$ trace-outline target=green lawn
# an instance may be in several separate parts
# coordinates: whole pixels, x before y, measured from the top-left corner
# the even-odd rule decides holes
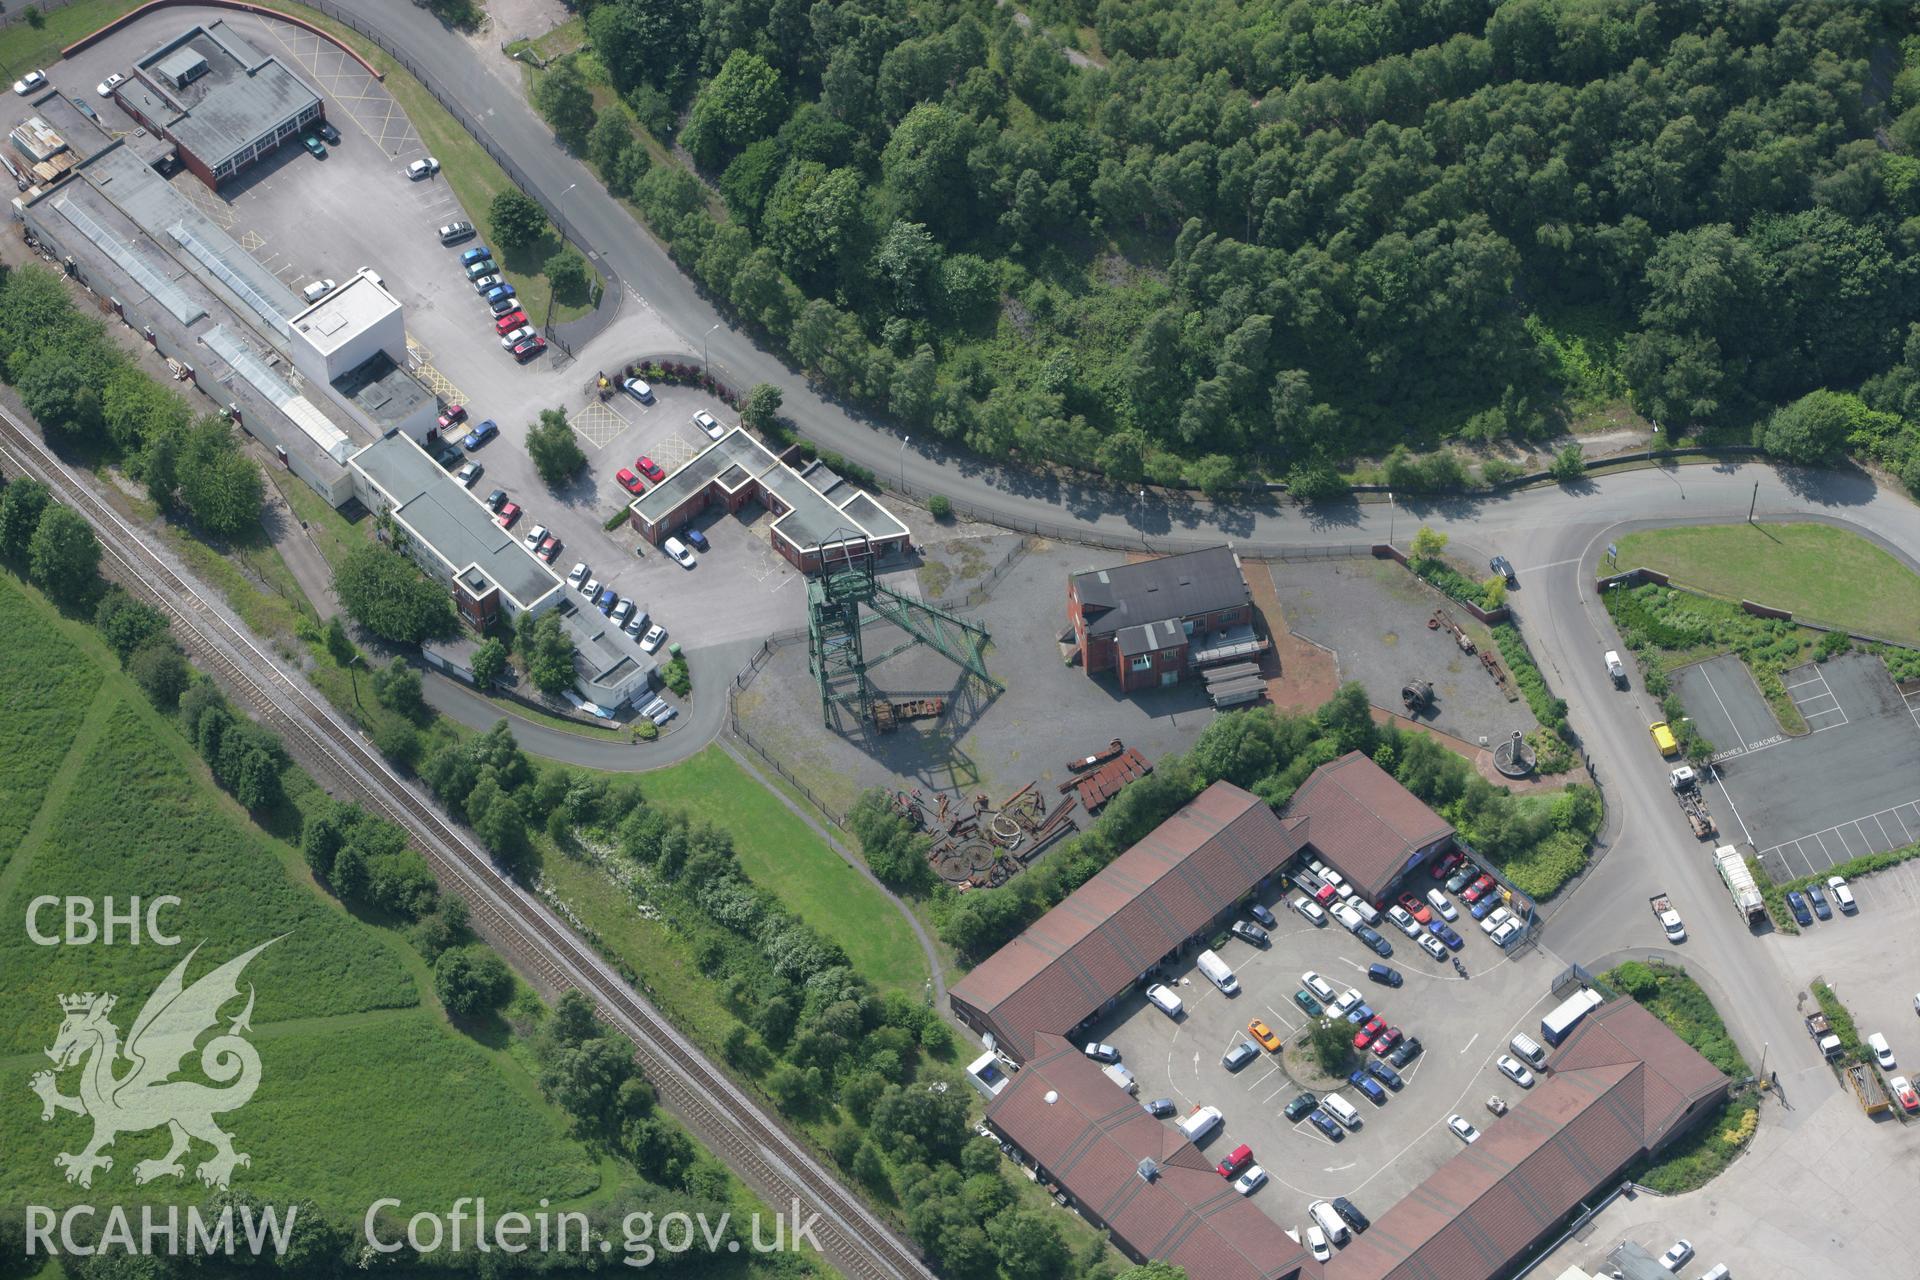
[[[843,948],[858,971],[881,989],[895,987],[918,992],[928,976],[924,955],[903,916],[885,896],[841,858],[821,837],[719,747],[711,746],[684,763],[643,775],[642,790],[650,804],[683,812],[731,831],[742,870],[758,885],[772,892],[802,919]]]
[[[29,69],[47,69],[51,75],[62,48],[135,7],[142,0],[76,0],[76,2],[46,13],[42,25],[37,28],[26,22],[17,22],[0,31],[0,70],[9,83]]]
[[[1920,579],[1878,546],[1849,531],[1813,523],[1681,527],[1632,533],[1619,540],[1619,567],[1648,567],[1668,574],[1679,584],[1735,599],[1746,599],[1792,611],[1795,616],[1898,642],[1920,645]]]
[[[0,653],[6,654],[6,714],[0,717],[0,869],[19,845],[35,815],[56,768],[65,755],[99,686],[81,650],[57,630],[39,625],[26,612],[25,595],[9,581],[0,578]]]

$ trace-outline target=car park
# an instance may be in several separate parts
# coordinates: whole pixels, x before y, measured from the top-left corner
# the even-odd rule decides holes
[[[1687,1240],[1683,1238],[1675,1241],[1660,1258],[1660,1263],[1667,1271],[1677,1273],[1682,1266],[1693,1257],[1695,1251],[1693,1245]]]
[[[1403,1031],[1398,1026],[1390,1026],[1372,1042],[1371,1050],[1374,1054],[1384,1058],[1403,1037]]]
[[[1446,1123],[1449,1129],[1465,1143],[1470,1144],[1477,1141],[1479,1134],[1476,1128],[1462,1116],[1456,1113],[1448,1115]]]
[[[1234,921],[1230,927],[1230,933],[1255,946],[1264,948],[1269,944],[1269,936],[1259,926],[1247,921]]]
[[[1336,1143],[1344,1139],[1344,1132],[1325,1111],[1316,1106],[1306,1118],[1325,1136]]]
[[[1350,1226],[1357,1233],[1363,1233],[1371,1226],[1370,1219],[1360,1211],[1344,1195],[1333,1199],[1331,1203],[1334,1209]]]
[[[316,133],[330,146],[339,146],[342,140],[342,136],[336,128],[329,122],[322,118],[314,127]],[[118,78],[110,77],[110,81]]]
[[[1261,1166],[1255,1164],[1248,1167],[1233,1183],[1235,1190],[1243,1196],[1249,1196],[1266,1182],[1268,1176]]]
[[[1456,920],[1458,916],[1457,908],[1438,887],[1427,890],[1426,898],[1428,903],[1434,912],[1442,919],[1449,922]]]
[[[1534,1076],[1527,1067],[1511,1056],[1502,1054],[1495,1060],[1498,1069],[1523,1088],[1531,1088],[1534,1082]]]
[[[1826,884],[1835,904],[1842,913],[1851,914],[1857,912],[1857,903],[1845,879],[1838,875],[1831,875]]]
[[[1804,927],[1811,926],[1813,922],[1806,900],[1798,890],[1789,890],[1786,895],[1786,900],[1789,908],[1797,923]]]
[[[1384,1106],[1388,1099],[1387,1093],[1380,1083],[1361,1068],[1350,1073],[1348,1083],[1358,1090],[1376,1106]]]
[[[1303,896],[1292,899],[1290,904],[1297,913],[1317,927],[1324,927],[1327,921],[1326,913],[1319,905],[1308,898]]]
[[[1324,1008],[1314,996],[1305,990],[1298,990],[1293,994],[1293,999],[1297,1006],[1310,1017],[1320,1017],[1324,1012]]]
[[[1445,960],[1448,954],[1447,947],[1436,937],[1430,934],[1423,934],[1419,940],[1420,947],[1436,960]]]
[[[650,627],[640,641],[640,646],[643,651],[650,654],[656,652],[667,634],[665,628],[656,623]]]
[[[1161,1098],[1142,1103],[1143,1109],[1156,1118],[1167,1118],[1175,1114],[1177,1110],[1175,1102],[1170,1098]]]
[[[301,141],[304,148],[317,159],[327,159],[327,148],[317,137],[311,134],[307,134],[302,137]]]
[[[100,97],[110,97],[116,88],[127,80],[124,75],[116,72],[110,74],[95,87]]]
[[[1355,1050],[1364,1050],[1387,1028],[1383,1018],[1376,1015],[1367,1019],[1353,1035],[1352,1043]]]
[[[1370,980],[1392,988],[1399,988],[1403,983],[1404,979],[1398,970],[1383,964],[1375,963],[1369,965],[1367,975]]]
[[[724,434],[724,430],[716,419],[711,414],[704,410],[698,410],[692,416],[692,423],[712,440],[718,440]]]
[[[1821,885],[1815,884],[1807,888],[1806,893],[1814,913],[1821,921],[1828,921],[1832,919],[1832,911]]]
[[[1418,922],[1423,925],[1428,923],[1434,916],[1428,904],[1411,892],[1401,893],[1397,904]]]
[[[25,96],[48,84],[48,78],[44,70],[34,70],[28,72],[20,79],[14,82],[12,88],[17,95]]]
[[[465,487],[471,488],[483,473],[483,466],[476,462],[467,462],[462,465],[455,474],[460,483]]]
[[[1387,1065],[1383,1059],[1376,1058],[1368,1061],[1365,1065],[1365,1070],[1372,1076],[1394,1090],[1400,1090],[1403,1086],[1404,1082],[1397,1072]]]
[[[508,501],[499,508],[494,521],[503,528],[510,528],[515,523],[522,513],[521,509],[518,504]]]
[[[1418,923],[1402,908],[1396,905],[1389,907],[1386,914],[1388,919],[1407,936],[1411,938],[1417,938],[1420,932]]]
[[[1252,902],[1247,905],[1248,914],[1258,923],[1269,930],[1277,928],[1278,922],[1273,912],[1263,905],[1257,902]]]
[[[1230,1152],[1227,1156],[1217,1163],[1216,1170],[1223,1178],[1231,1179],[1247,1167],[1253,1164],[1253,1154],[1249,1145],[1241,1144]]]
[[[1306,1117],[1318,1107],[1317,1098],[1311,1093],[1304,1092],[1291,1099],[1283,1110],[1284,1118],[1291,1123],[1297,1123]]]
[[[1083,1052],[1088,1058],[1104,1063],[1115,1063],[1120,1061],[1120,1054],[1114,1047],[1109,1044],[1097,1042],[1089,1042],[1084,1047]]]
[[[517,360],[523,363],[544,352],[547,346],[546,338],[534,336],[524,340],[512,348],[512,353]]]
[[[471,222],[464,220],[457,220],[438,228],[438,234],[443,245],[450,245],[462,242],[476,234],[476,229]]]
[[[497,424],[493,419],[483,421],[473,428],[462,440],[462,447],[468,450],[478,449],[496,437],[500,431]]]
[[[508,496],[505,490],[496,488],[487,495],[485,502],[489,509],[498,512],[507,501]]]
[[[1408,1036],[1388,1054],[1386,1060],[1395,1067],[1403,1069],[1415,1059],[1423,1051],[1423,1046],[1417,1037]]]
[[[1333,986],[1316,971],[1309,970],[1302,973],[1300,977],[1301,984],[1323,1003],[1332,1004],[1338,995]]]
[[[529,327],[528,319],[524,311],[517,307],[506,314],[496,318],[494,322],[496,333],[503,336],[517,329]]]
[[[678,538],[669,537],[662,543],[662,548],[668,556],[687,569],[692,569],[695,565],[695,558],[692,553]]]
[[[436,158],[429,156],[410,163],[405,170],[408,179],[416,181],[427,178],[437,173],[440,168],[440,164]]]

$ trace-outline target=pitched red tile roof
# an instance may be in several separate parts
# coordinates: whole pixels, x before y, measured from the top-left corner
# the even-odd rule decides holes
[[[1171,1125],[1148,1115],[1139,1103],[1105,1077],[1098,1066],[1058,1035],[1037,1034],[1033,1057],[988,1107],[987,1120],[1060,1184],[1081,1210],[1104,1223],[1134,1255],[1165,1260],[1207,1280],[1277,1280],[1297,1276],[1310,1261],[1304,1249],[1217,1173],[1212,1164]],[[1149,1181],[1139,1173],[1142,1159],[1154,1161],[1154,1177]]]
[[[1367,756],[1354,751],[1314,771],[1287,806],[1288,817],[1305,821],[1305,840],[1365,897],[1376,902],[1419,852],[1454,834],[1449,824]]]
[[[1587,1195],[1614,1178],[1635,1158],[1664,1141],[1687,1115],[1720,1094],[1726,1079],[1663,1024],[1632,1001],[1615,1001],[1590,1013],[1552,1060],[1553,1071],[1517,1100],[1506,1116],[1485,1125],[1478,1141],[1464,1148],[1384,1215],[1325,1267],[1326,1280],[1482,1280],[1502,1272],[1556,1227]]]
[[[1300,838],[1256,796],[1227,782],[1215,783],[952,987],[951,1002],[977,1012],[975,1021],[991,1027],[1001,1048],[1022,1061],[1031,1055],[1036,1032],[1067,1033],[1289,860],[1300,848]]]

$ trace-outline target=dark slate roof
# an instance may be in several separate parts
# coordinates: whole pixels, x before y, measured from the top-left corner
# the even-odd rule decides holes
[[[1484,1280],[1505,1270],[1553,1230],[1583,1199],[1618,1175],[1626,1165],[1667,1138],[1688,1110],[1724,1089],[1725,1078],[1667,1027],[1632,1001],[1616,1001],[1590,1013],[1552,1060],[1553,1071],[1517,1099],[1507,1115],[1484,1126],[1479,1141],[1465,1147],[1346,1247],[1325,1269],[1326,1280]]]
[[[1155,1119],[1086,1057],[1057,1035],[1043,1034],[1035,1038],[1035,1055],[988,1107],[987,1120],[1051,1175],[1079,1206],[1096,1215],[1139,1255],[1165,1260],[1207,1280],[1282,1280],[1299,1275],[1309,1261],[1304,1249],[1217,1173],[1212,1164],[1170,1124]],[[1142,1159],[1155,1165],[1151,1181],[1141,1176]]]
[[[979,1011],[995,1026],[1001,1047],[1020,1060],[1032,1056],[1035,1033],[1069,1031],[1291,858],[1301,846],[1297,834],[1254,795],[1228,783],[1218,781],[953,986],[950,997]]]
[[[1366,898],[1377,902],[1417,851],[1454,834],[1450,825],[1367,756],[1355,751],[1317,769],[1299,789],[1287,807],[1288,817],[1304,820],[1304,839]]]
[[[1166,620],[1177,620],[1209,612],[1234,608],[1250,603],[1250,595],[1235,554],[1229,547],[1222,546],[1136,563],[1083,572],[1072,578],[1089,635],[1106,635],[1125,627]]]
[[[1120,655],[1127,657],[1169,649],[1188,643],[1188,637],[1176,618],[1120,628],[1115,637]]]

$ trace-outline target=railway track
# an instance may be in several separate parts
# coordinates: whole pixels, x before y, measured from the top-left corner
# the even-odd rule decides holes
[[[450,822],[299,677],[262,649],[221,603],[207,598],[9,412],[0,408],[0,451],[17,471],[41,479],[58,499],[87,518],[101,540],[103,574],[168,615],[176,637],[198,663],[283,735],[291,753],[409,832],[443,885],[466,900],[475,927],[509,955],[523,971],[551,992],[579,989],[594,1001],[601,1016],[633,1041],[644,1072],[673,1111],[777,1212],[819,1215],[814,1233],[827,1259],[848,1275],[875,1280],[933,1280],[933,1274],[913,1249],[836,1180],[785,1128],[733,1083],[598,955]]]

